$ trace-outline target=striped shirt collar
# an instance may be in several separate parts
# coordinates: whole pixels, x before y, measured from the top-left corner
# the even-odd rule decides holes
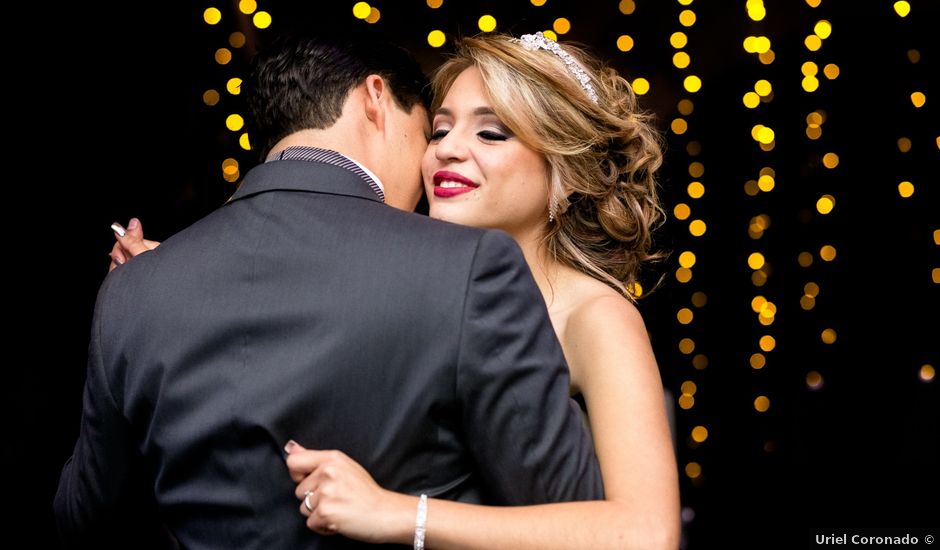
[[[298,160],[323,163],[347,169],[362,178],[377,195],[381,201],[385,202],[384,186],[376,175],[370,170],[358,162],[333,150],[302,146],[291,146],[280,152],[268,157],[265,162],[271,162],[281,160]]]

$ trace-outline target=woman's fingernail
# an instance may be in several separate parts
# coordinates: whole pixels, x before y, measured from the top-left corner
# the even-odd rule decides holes
[[[111,223],[111,228],[118,237],[124,237],[126,233],[125,229],[118,223],[113,223],[112,225]]]
[[[290,454],[292,450],[297,444],[294,440],[289,440],[285,446],[284,449],[288,454]]]
[[[136,218],[132,218],[129,222],[128,229],[131,230],[135,230],[139,227],[140,223],[138,219]]]

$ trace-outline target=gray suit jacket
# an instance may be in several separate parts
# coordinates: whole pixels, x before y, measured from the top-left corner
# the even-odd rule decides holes
[[[517,504],[603,498],[594,450],[569,396],[569,377],[542,298],[517,246],[506,234],[453,225],[384,206],[362,180],[342,168],[302,161],[276,161],[252,169],[230,203],[108,275],[99,293],[92,331],[80,437],[62,474],[54,508],[63,539],[72,542],[115,532],[126,518],[144,522],[158,518],[185,548],[333,548],[358,546],[340,537],[322,538],[306,529],[284,461],[283,446],[291,437],[309,449],[341,449],[362,464],[384,488],[470,502]],[[142,513],[150,500],[158,513]]]

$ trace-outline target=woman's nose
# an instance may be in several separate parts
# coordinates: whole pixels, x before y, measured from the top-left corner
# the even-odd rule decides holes
[[[466,157],[467,148],[465,142],[458,133],[452,130],[440,139],[437,144],[435,150],[436,159],[444,161],[451,160],[461,160]]]

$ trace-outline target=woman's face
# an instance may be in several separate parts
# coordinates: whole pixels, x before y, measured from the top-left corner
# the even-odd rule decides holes
[[[517,237],[535,228],[544,228],[548,215],[548,170],[544,157],[518,140],[493,112],[486,96],[479,71],[472,66],[459,75],[447,93],[441,106],[433,116],[431,140],[422,162],[422,174],[429,203],[431,217],[465,225],[501,229]]]

